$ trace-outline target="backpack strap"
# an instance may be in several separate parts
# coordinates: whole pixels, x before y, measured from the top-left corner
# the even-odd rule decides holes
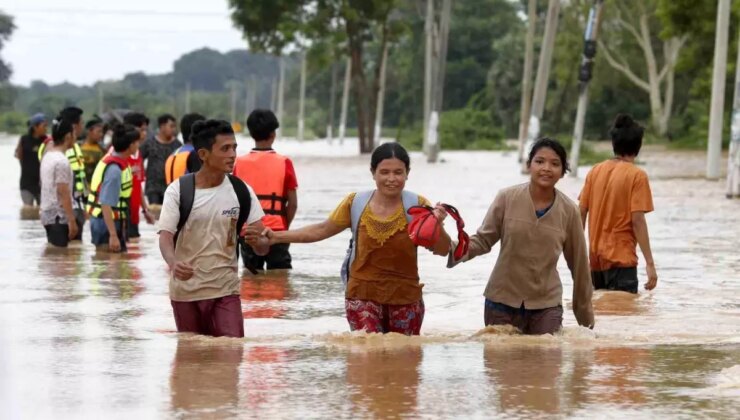
[[[419,198],[418,194],[408,191],[404,190],[402,193],[402,200],[404,209],[404,213],[409,224],[412,220],[412,216],[408,212],[409,208],[419,205]]]
[[[231,174],[227,174],[228,177],[238,198],[240,208],[237,223],[237,236],[241,233],[243,227],[247,220],[250,211],[251,203],[251,195],[247,186],[241,179]]]
[[[175,247],[180,233],[189,217],[193,206],[195,195],[195,174],[188,174],[179,178],[180,186],[179,215],[180,215],[177,227],[177,231],[174,237]]]

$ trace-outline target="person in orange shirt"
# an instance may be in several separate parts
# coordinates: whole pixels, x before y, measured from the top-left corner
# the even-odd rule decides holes
[[[250,135],[255,140],[255,147],[248,153],[237,158],[233,174],[253,188],[259,199],[265,214],[263,221],[264,225],[274,231],[284,231],[289,229],[297,211],[297,177],[291,160],[275,151],[272,147],[276,137],[276,131],[279,127],[279,123],[273,112],[269,110],[256,109],[248,116],[247,125]],[[257,256],[249,245],[242,243],[241,253],[245,267],[259,270],[268,269],[292,269],[292,260],[289,250],[289,244],[273,244],[266,256]]]
[[[592,274],[592,281],[595,289],[617,290],[636,293],[638,289],[636,244],[639,244],[646,262],[648,280],[644,287],[649,291],[656,287],[658,278],[651,250],[645,214],[654,210],[652,196],[647,174],[633,163],[641,149],[644,129],[629,116],[620,114],[616,118],[610,133],[615,157],[594,166],[587,176],[579,201],[582,222],[585,227],[587,220],[590,244],[589,257]]]

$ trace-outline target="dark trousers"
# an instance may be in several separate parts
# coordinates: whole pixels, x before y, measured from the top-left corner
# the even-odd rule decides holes
[[[266,256],[260,256],[255,254],[253,249],[248,245],[244,243],[241,243],[241,254],[243,261],[245,267],[257,270],[272,269],[292,269],[292,258],[289,251],[289,244],[277,244],[270,247],[270,250]]]
[[[59,222],[59,217],[57,217],[55,223],[50,225],[45,225],[44,227],[46,231],[47,239],[48,243],[58,247],[67,247],[69,240],[69,227],[67,223],[63,224]]]
[[[240,295],[231,295],[218,298],[187,302],[170,301],[172,306],[178,332],[186,332],[217,337],[223,336],[232,337],[244,337],[243,318]]]
[[[601,289],[622,291],[632,293],[637,293],[638,289],[637,267],[630,267],[626,268],[614,268],[603,271],[591,271],[593,287],[597,290]]]
[[[78,232],[75,238],[71,239],[73,240],[77,240],[81,241],[82,239],[83,228],[85,224],[85,214],[84,210],[75,208],[77,209],[74,209],[75,220],[78,228]]]
[[[563,311],[562,305],[548,308],[531,310],[525,309],[523,305],[519,308],[512,307],[485,299],[484,320],[486,326],[491,325],[511,325],[520,330],[524,334],[531,335],[554,334],[562,329]]]
[[[164,193],[156,192],[150,192],[146,194],[148,204],[163,205]]]

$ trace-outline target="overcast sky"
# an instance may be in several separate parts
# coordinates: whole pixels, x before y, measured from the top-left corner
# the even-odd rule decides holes
[[[16,28],[11,38],[0,53],[13,69],[11,80],[14,84],[29,85],[32,80],[42,80],[51,85],[65,81],[77,84],[91,84],[100,79],[118,79],[130,72],[162,73],[171,71],[174,61],[184,53],[203,47],[209,47],[223,52],[247,46],[239,30],[234,29],[229,17],[227,0],[128,0],[124,1],[96,0],[0,0],[0,10],[14,17]]]

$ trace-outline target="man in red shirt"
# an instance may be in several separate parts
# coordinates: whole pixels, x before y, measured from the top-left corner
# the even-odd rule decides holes
[[[279,127],[279,122],[272,111],[257,109],[250,114],[247,120],[247,125],[250,135],[255,141],[255,148],[248,153],[237,158],[233,173],[254,189],[265,214],[263,224],[275,231],[288,230],[295,216],[297,209],[297,177],[291,160],[272,149],[276,136],[276,131]],[[246,267],[259,270],[268,269],[290,269],[292,260],[289,251],[289,244],[278,244],[271,246],[268,255],[258,256],[248,245],[242,244],[241,253]]]
[[[129,164],[131,168],[133,177],[133,184],[132,193],[130,201],[130,218],[128,222],[127,230],[128,238],[140,238],[138,226],[140,221],[139,212],[141,208],[148,224],[153,224],[154,220],[153,216],[149,211],[143,192],[142,183],[145,182],[145,174],[143,161],[140,150],[129,158]],[[127,114],[124,118],[124,123],[131,124],[139,130],[140,134],[140,145],[147,139],[149,119],[144,115],[137,112]]]

